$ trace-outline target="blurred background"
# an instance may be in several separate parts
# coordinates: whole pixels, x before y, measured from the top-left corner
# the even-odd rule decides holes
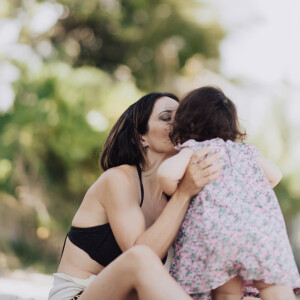
[[[48,274],[56,271],[63,242],[74,214],[88,188],[99,177],[98,159],[109,129],[122,112],[142,95],[151,91],[172,92],[180,96],[192,89],[206,84],[219,85],[237,105],[241,122],[248,132],[248,142],[254,143],[265,157],[271,159],[281,167],[284,177],[275,190],[284,214],[295,257],[300,267],[300,57],[300,3],[296,0],[277,1],[271,0],[187,0],[183,1],[177,0],[90,0],[86,1],[68,0],[0,0],[0,275],[5,277],[9,272],[20,269]]]

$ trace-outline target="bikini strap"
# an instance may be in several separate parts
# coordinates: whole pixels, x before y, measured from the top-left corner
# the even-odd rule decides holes
[[[138,174],[140,183],[141,195],[141,200],[140,207],[142,206],[144,198],[144,190],[142,180],[142,171],[139,165],[135,166],[137,167]]]
[[[60,260],[61,260],[64,250],[66,242],[66,241],[68,234],[67,234],[64,241],[63,248],[61,254]]]

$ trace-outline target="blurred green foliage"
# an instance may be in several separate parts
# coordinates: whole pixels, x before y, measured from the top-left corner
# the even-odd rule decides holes
[[[201,9],[201,3],[193,0],[183,2],[178,0],[163,1],[159,0],[151,1],[127,1],[107,0],[83,2],[68,0],[61,1],[69,10],[69,16],[58,23],[50,38],[58,51],[58,57],[77,66],[92,65],[100,68],[110,73],[114,73],[120,64],[128,66],[133,74],[139,88],[150,90],[159,86],[164,74],[164,68],[170,68],[174,64],[172,71],[179,71],[184,65],[187,59],[191,57],[196,53],[201,53],[207,58],[218,58],[218,43],[224,34],[216,22],[208,25],[199,24],[189,16],[184,15],[180,12],[187,6],[191,9]]]
[[[99,176],[98,157],[110,127],[123,110],[144,93],[157,90],[170,91],[175,74],[179,74],[188,59],[200,53],[204,59],[218,59],[218,43],[225,34],[213,17],[210,22],[203,22],[190,12],[197,10],[201,11],[203,6],[200,1],[189,0],[185,2],[174,0],[137,1],[101,0],[78,1],[70,0],[52,1],[22,0],[16,1],[2,0],[0,6],[0,16],[4,21],[0,24],[8,33],[0,48],[0,56],[6,63],[6,74],[0,81],[8,88],[12,87],[15,94],[13,104],[0,112],[0,227],[5,229],[0,236],[0,251],[7,255],[0,268],[31,266],[45,272],[55,272],[65,234],[78,207],[87,189]],[[15,79],[9,79],[11,71]],[[10,101],[2,96],[3,101]]]

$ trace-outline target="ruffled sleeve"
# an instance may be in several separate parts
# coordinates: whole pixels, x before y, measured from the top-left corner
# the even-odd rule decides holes
[[[191,140],[188,140],[185,142],[181,144],[179,144],[174,147],[177,152],[178,150],[178,152],[184,148],[192,148],[198,143],[193,139],[189,139]]]

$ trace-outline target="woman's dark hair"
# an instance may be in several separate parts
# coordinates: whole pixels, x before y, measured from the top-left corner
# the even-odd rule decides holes
[[[130,106],[119,118],[111,130],[104,146],[100,158],[100,166],[104,170],[124,164],[135,165],[141,165],[143,168],[147,166],[147,159],[145,151],[140,142],[140,135],[146,134],[148,130],[148,122],[153,110],[154,105],[159,98],[168,97],[173,99],[178,102],[179,100],[175,95],[168,93],[151,93],[144,96]]]
[[[182,143],[190,139],[194,139],[197,141],[203,141],[219,137],[226,141],[227,140],[235,141],[239,140],[243,141],[246,137],[246,133],[240,131],[236,108],[233,102],[227,97],[225,95],[222,90],[216,87],[206,86],[194,90],[190,92],[182,99],[176,112],[173,125],[173,129],[170,135],[171,139],[175,144]]]

